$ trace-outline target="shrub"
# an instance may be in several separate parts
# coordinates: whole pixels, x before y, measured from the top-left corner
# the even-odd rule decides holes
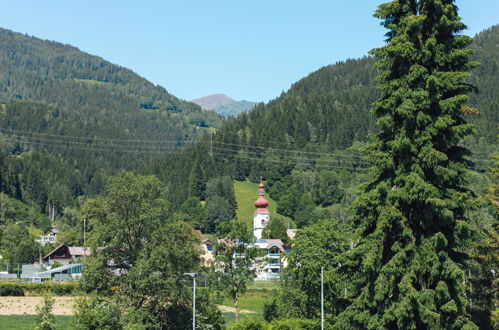
[[[269,326],[268,323],[261,319],[256,318],[252,317],[247,317],[243,318],[238,322],[234,324],[229,327],[230,330],[267,330]]]
[[[0,296],[24,296],[28,294],[33,295],[41,295],[48,291],[55,295],[60,296],[75,294],[80,292],[78,283],[57,283],[56,284],[50,283],[0,283]]]
[[[22,287],[18,284],[15,284],[7,283],[5,284],[1,284],[0,287],[0,296],[24,296],[24,291]]]
[[[47,293],[45,293],[43,297],[42,303],[36,307],[37,313],[37,320],[35,328],[37,330],[52,330],[56,329],[55,322],[55,318],[53,312],[53,306],[55,302],[54,298]]]
[[[274,320],[269,326],[266,330],[321,330],[321,321],[316,319],[313,320],[309,319],[283,319],[279,320]],[[333,329],[329,324],[325,324],[325,329]]]
[[[108,298],[98,297],[93,298],[81,298],[76,300],[74,309],[73,328],[76,329],[88,330],[93,329],[119,329],[124,328],[120,322],[120,312],[116,305],[111,302]]]

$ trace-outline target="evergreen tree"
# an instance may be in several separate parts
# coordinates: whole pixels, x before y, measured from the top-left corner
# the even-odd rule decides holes
[[[467,48],[472,39],[457,34],[467,27],[459,19],[454,0],[395,0],[379,6],[375,14],[387,29],[387,45],[371,51],[379,60],[378,86],[385,95],[373,105],[379,132],[373,139],[369,160],[373,164],[371,180],[353,205],[354,217],[361,239],[358,245],[345,255],[339,270],[349,288],[351,303],[338,317],[337,327],[421,329],[432,328],[476,328],[470,319],[463,281],[463,266],[468,256],[461,251],[471,235],[464,211],[472,207],[472,195],[465,187],[464,173],[466,169],[468,151],[458,145],[459,141],[474,130],[464,119],[462,109],[468,98],[465,94],[473,89],[463,81],[470,75],[466,72],[477,65],[467,59],[471,53]]]

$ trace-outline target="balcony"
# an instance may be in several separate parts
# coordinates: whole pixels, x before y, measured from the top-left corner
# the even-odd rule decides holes
[[[269,262],[268,264],[268,268],[274,268],[272,269],[279,268],[280,268],[281,265],[280,262]]]
[[[267,257],[272,258],[279,258],[280,256],[280,254],[278,253],[269,253],[268,252]]]

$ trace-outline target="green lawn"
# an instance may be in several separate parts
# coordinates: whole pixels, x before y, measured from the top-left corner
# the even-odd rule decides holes
[[[235,313],[229,312],[226,312],[222,313],[228,325],[235,322]],[[240,320],[246,317],[251,317],[262,318],[262,315],[256,314],[241,314],[240,312],[239,316],[239,320]]]
[[[36,315],[0,315],[0,330],[10,330],[14,329],[19,330],[30,330],[34,329],[36,321]],[[71,329],[71,316],[55,316],[57,329],[62,330],[67,329]]]
[[[248,286],[248,291],[242,295],[239,299],[238,304],[240,309],[244,310],[248,310],[255,313],[255,315],[261,315],[263,312],[265,302],[266,303],[270,303],[275,297],[278,284],[276,281],[256,281]],[[224,297],[223,301],[220,303],[225,306],[233,307],[232,299],[228,297]]]
[[[253,214],[255,210],[254,202],[258,199],[258,184],[247,181],[234,181],[234,190],[237,202],[237,206],[236,215],[238,219],[243,221],[248,224],[248,226],[252,231],[253,225],[252,223],[253,219]],[[270,198],[267,191],[265,197],[269,202],[269,206],[270,218],[276,215],[277,202]]]

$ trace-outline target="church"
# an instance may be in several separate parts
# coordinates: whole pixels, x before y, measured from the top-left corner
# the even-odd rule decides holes
[[[254,204],[256,208],[253,215],[253,234],[256,240],[255,244],[258,248],[266,251],[265,257],[256,265],[257,273],[256,280],[266,280],[279,279],[281,270],[284,266],[282,255],[285,251],[283,243],[280,239],[262,239],[263,230],[268,224],[270,220],[270,214],[268,208],[269,203],[265,198],[265,192],[263,182],[258,187],[258,198]]]
[[[253,215],[253,233],[256,239],[258,240],[262,238],[262,233],[264,228],[266,227],[270,220],[269,212],[267,208],[270,203],[264,198],[265,193],[264,186],[262,182],[258,187],[258,198],[254,204],[256,208]]]

